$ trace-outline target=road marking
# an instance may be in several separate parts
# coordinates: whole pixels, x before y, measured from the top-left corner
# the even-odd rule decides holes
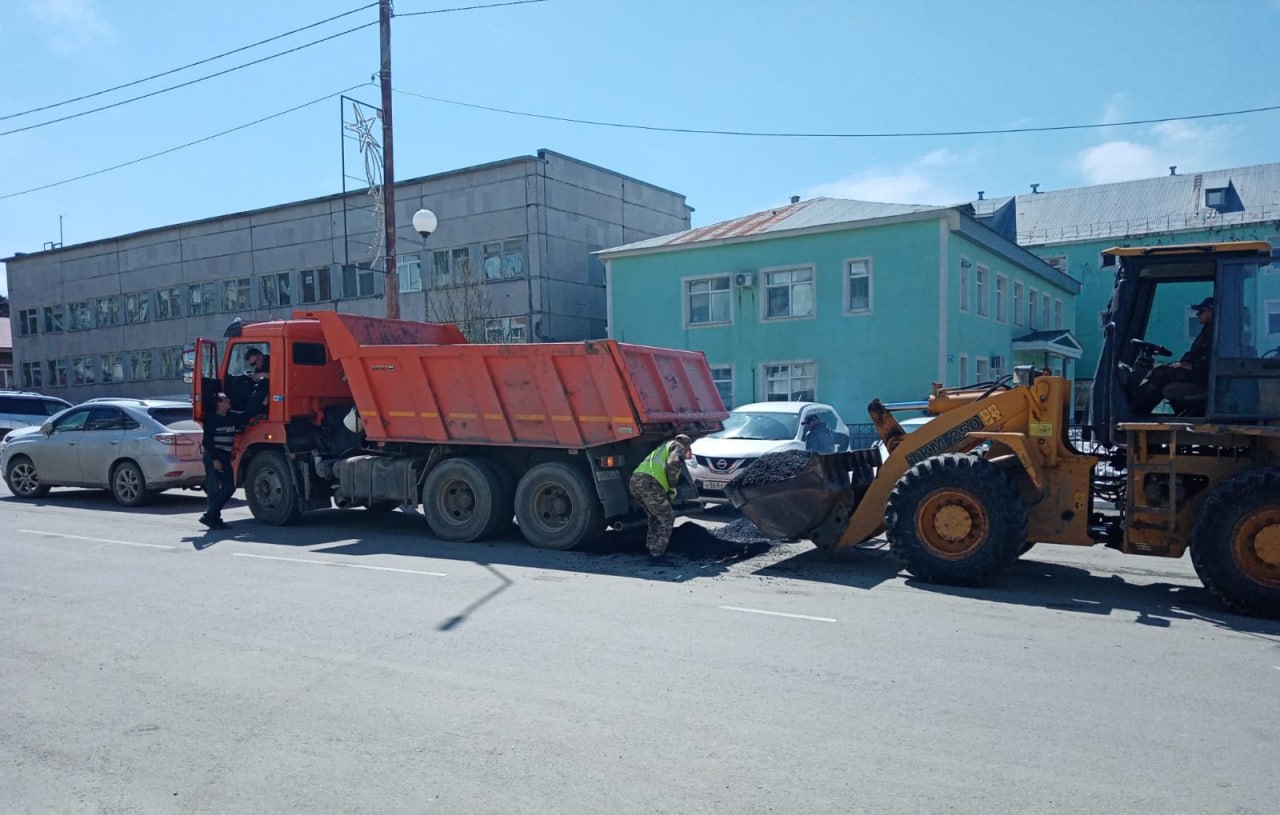
[[[721,610],[726,610],[758,614],[823,622],[835,623],[837,620],[833,618],[796,614],[731,606],[720,606]]]
[[[165,545],[92,537],[38,530],[21,529],[17,532],[45,536],[50,536],[94,542],[117,544],[138,547],[153,548],[171,550],[177,547],[170,545]]]
[[[234,556],[270,560],[314,564],[321,565],[373,570],[441,577],[448,576],[444,573],[360,564],[332,561],[297,558],[244,553],[231,553]]]

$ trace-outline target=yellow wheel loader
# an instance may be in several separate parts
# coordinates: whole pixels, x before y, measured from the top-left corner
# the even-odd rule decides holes
[[[1194,568],[1206,587],[1233,611],[1258,616],[1280,616],[1280,305],[1280,274],[1266,242],[1237,242],[1107,250],[1119,264],[1113,296],[1104,318],[1104,342],[1084,427],[1070,431],[1071,383],[1062,377],[1036,375],[1029,365],[998,381],[956,389],[934,384],[927,409],[935,418],[908,435],[878,399],[868,407],[884,447],[812,457],[804,468],[781,480],[738,478],[725,490],[734,504],[763,531],[777,538],[808,539],[828,551],[854,546],[884,532],[893,553],[913,576],[933,583],[980,584],[996,578],[1033,544],[1109,545],[1126,553],[1179,558],[1189,547]],[[1188,309],[1207,300],[1212,308],[1203,363],[1157,366],[1154,358],[1170,354],[1167,345],[1186,346],[1203,323]]]

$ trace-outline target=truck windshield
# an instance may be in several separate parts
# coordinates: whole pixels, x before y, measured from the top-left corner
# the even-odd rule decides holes
[[[757,440],[783,440],[795,438],[799,415],[773,412],[738,412],[734,411],[724,422],[724,430],[710,435],[719,438]]]

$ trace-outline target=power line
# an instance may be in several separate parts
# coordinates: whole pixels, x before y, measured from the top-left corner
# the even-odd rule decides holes
[[[0,116],[0,121],[11,119],[85,100],[137,85],[224,58],[328,23],[378,5],[377,1],[360,7],[293,30],[228,51],[136,80],[80,96],[18,112]]]
[[[159,89],[145,94],[49,120],[0,132],[0,137],[31,130],[121,106],[126,104],[155,96],[224,75],[323,43],[378,24],[378,20],[367,23],[302,45],[178,84]]]
[[[549,0],[510,0],[507,2],[500,2],[488,4],[449,8],[414,12],[396,13],[393,17],[406,17],[437,14],[462,11],[531,4],[545,2]]]
[[[0,201],[52,188],[88,178],[133,165],[212,140],[297,111],[344,94],[365,86],[366,82],[340,91],[323,96],[279,112],[167,149],[102,169],[21,191],[0,195]]]
[[[1192,115],[1164,117],[1116,122],[1014,128],[930,131],[855,132],[847,133],[823,132],[752,131],[715,129],[702,129],[613,122],[561,116],[509,109],[437,97],[400,89],[393,89],[398,93],[440,103],[510,115],[591,126],[686,134],[749,137],[794,138],[834,138],[838,139],[932,137],[991,135],[1069,131],[1141,125],[1236,116],[1280,110],[1280,105]]]

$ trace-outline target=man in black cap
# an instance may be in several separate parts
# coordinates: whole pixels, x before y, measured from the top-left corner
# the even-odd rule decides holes
[[[804,438],[807,451],[822,454],[835,453],[835,440],[832,431],[825,423],[820,415],[815,411],[806,416],[803,423],[805,429]]]
[[[1189,349],[1177,363],[1157,365],[1151,370],[1139,386],[1137,396],[1132,406],[1135,414],[1149,414],[1164,399],[1168,399],[1176,412],[1181,413],[1186,409],[1186,401],[1207,391],[1210,362],[1212,355],[1212,323],[1214,311],[1214,298],[1207,297],[1192,307],[1202,328]]]

